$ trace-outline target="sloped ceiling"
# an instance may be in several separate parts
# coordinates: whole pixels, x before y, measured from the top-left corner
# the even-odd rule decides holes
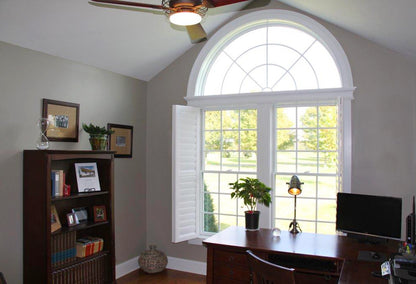
[[[5,42],[101,68],[132,77],[147,81],[157,74],[192,46],[185,30],[171,25],[163,14],[151,11],[118,9],[99,7],[89,4],[87,0],[0,0],[0,40]],[[416,58],[416,34],[414,30],[416,19],[413,14],[416,10],[416,0],[389,1],[381,0],[280,0],[282,2],[305,11],[406,55]],[[249,3],[262,0],[254,0],[244,3],[236,4],[210,10],[203,24],[208,34],[215,30],[232,17]],[[146,3],[160,4],[161,0],[141,0]]]

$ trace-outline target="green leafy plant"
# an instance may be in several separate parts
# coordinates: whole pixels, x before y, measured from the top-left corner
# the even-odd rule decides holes
[[[100,136],[109,135],[114,133],[114,131],[110,129],[106,129],[105,127],[102,127],[94,125],[91,123],[88,125],[84,123],[82,125],[83,130],[91,135]]]
[[[255,178],[245,177],[247,178],[241,178],[235,182],[229,184],[234,191],[231,194],[231,198],[241,198],[243,201],[245,206],[249,209],[249,214],[256,210],[258,204],[262,204],[269,208],[271,201],[271,197],[270,193],[271,189],[257,179]]]

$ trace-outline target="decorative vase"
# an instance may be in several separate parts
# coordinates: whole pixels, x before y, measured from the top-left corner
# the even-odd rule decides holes
[[[106,150],[107,148],[107,142],[108,136],[106,135],[101,135],[103,134],[98,135],[90,134],[90,136],[89,141],[92,148],[92,150]]]
[[[141,269],[147,273],[157,273],[162,271],[165,269],[168,262],[166,255],[163,252],[156,250],[156,245],[149,245],[149,249],[145,251],[140,255],[138,260],[139,266]]]
[[[47,131],[50,124],[49,120],[46,118],[40,118],[37,123],[38,128],[39,126],[40,133],[36,142],[36,148],[40,150],[45,150],[49,148],[49,141],[47,137],[46,136],[46,131]]]
[[[260,211],[245,211],[245,218],[246,230],[251,231],[255,231],[259,230],[259,221]]]

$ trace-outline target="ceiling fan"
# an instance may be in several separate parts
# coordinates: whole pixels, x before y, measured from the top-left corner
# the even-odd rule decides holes
[[[162,0],[162,5],[157,5],[145,3],[134,2],[119,0],[90,0],[89,3],[96,5],[110,5],[153,9],[162,10],[169,19],[171,23],[176,25],[185,26],[191,39],[191,43],[198,43],[207,39],[206,33],[200,23],[202,19],[205,15],[209,8],[213,8],[247,1],[249,0]]]

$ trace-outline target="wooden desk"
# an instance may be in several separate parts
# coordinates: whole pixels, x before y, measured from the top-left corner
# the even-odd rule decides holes
[[[249,249],[259,256],[269,261],[286,266],[296,268],[297,272],[296,280],[300,283],[382,283],[386,284],[387,280],[376,278],[371,275],[371,271],[380,271],[380,262],[357,261],[359,251],[375,251],[390,254],[397,252],[398,241],[390,241],[386,244],[376,245],[361,243],[350,238],[341,236],[304,233],[293,235],[283,230],[280,237],[273,238],[271,229],[261,229],[256,232],[247,231],[242,227],[231,227],[203,241],[203,243],[207,248],[207,284],[236,283],[249,283],[250,275],[245,252]]]

